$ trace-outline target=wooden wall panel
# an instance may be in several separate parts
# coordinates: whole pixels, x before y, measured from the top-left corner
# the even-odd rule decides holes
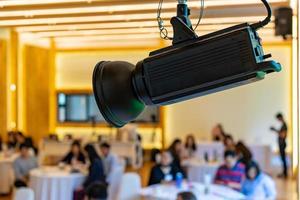
[[[43,136],[48,135],[49,129],[49,94],[50,90],[49,65],[49,51],[45,49],[37,47],[31,46],[24,46],[24,83],[25,117],[25,134],[32,136],[36,144]]]
[[[1,136],[4,136],[7,130],[7,56],[6,45],[6,41],[2,40],[0,40],[0,132]]]

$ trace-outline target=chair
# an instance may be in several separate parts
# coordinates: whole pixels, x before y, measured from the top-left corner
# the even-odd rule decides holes
[[[121,166],[119,166],[114,169],[112,173],[109,181],[108,194],[108,200],[118,200],[118,196],[121,184],[120,177],[122,177],[124,172],[124,168]]]
[[[17,189],[15,192],[14,200],[34,200],[34,193],[32,189],[28,188],[19,188],[21,189]]]
[[[141,180],[139,175],[135,173],[127,173],[123,175],[121,180],[119,193],[118,196],[118,200],[136,200],[140,199],[140,197],[139,193],[141,189]]]

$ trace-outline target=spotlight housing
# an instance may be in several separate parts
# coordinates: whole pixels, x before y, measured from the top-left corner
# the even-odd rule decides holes
[[[238,25],[199,37],[193,31],[186,21],[177,16],[171,19],[174,31],[173,45],[150,53],[149,57],[139,62],[135,66],[129,63],[121,61],[103,61],[98,63],[94,69],[93,78],[93,88],[96,101],[101,112],[105,119],[112,125],[116,127],[121,127],[133,120],[144,110],[145,106],[154,106],[167,105],[198,97],[261,80],[269,73],[274,72],[279,72],[281,69],[281,65],[274,61],[265,59],[272,57],[270,54],[264,54],[260,39],[256,30],[267,23],[265,21],[250,25],[246,23]]]

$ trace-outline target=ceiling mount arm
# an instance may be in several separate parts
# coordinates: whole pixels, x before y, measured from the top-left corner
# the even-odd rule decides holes
[[[187,0],[178,0],[177,9],[177,15],[176,17],[172,17],[171,22],[173,29],[174,34],[173,39],[173,44],[177,44],[184,41],[192,39],[197,38],[197,36],[193,30],[191,21],[190,21],[189,17],[190,13],[190,9],[189,9],[187,4]]]

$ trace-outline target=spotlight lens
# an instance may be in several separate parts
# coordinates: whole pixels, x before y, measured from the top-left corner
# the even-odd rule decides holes
[[[127,62],[117,61],[112,62],[102,61],[97,64],[94,70],[93,77],[93,87],[95,99],[99,108],[101,113],[108,123],[116,127],[121,127],[133,120],[144,110],[145,106],[137,97],[135,93],[132,81],[132,73],[135,67],[131,64]]]

